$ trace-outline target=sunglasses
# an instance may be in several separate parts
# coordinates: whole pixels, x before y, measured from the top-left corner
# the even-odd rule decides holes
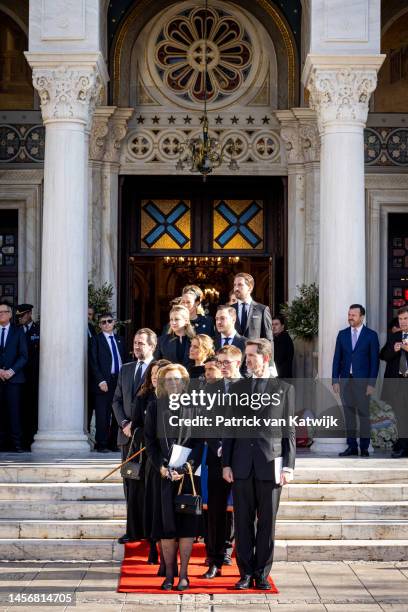
[[[104,319],[106,320],[101,320],[100,323],[102,325],[108,324],[112,324],[114,320],[112,319]]]

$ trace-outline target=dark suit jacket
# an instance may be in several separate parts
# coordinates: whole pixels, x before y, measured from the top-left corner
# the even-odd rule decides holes
[[[285,437],[276,435],[276,431],[261,430],[257,438],[224,438],[222,444],[222,461],[223,467],[231,467],[235,479],[245,479],[249,477],[253,468],[256,480],[275,480],[274,467],[274,459],[282,456],[282,467],[294,468],[295,462],[296,446],[295,427],[289,427],[289,422],[285,432]],[[290,416],[294,416],[295,410],[295,394],[293,386],[279,379],[269,378],[263,393],[271,394],[281,392],[281,400],[278,406],[257,410],[256,415],[260,417],[285,418],[288,423]],[[228,388],[230,393],[251,393],[253,379],[249,378],[238,382]]]
[[[238,333],[249,339],[254,339],[265,338],[273,342],[272,325],[272,320],[270,311],[268,306],[255,302],[253,299],[249,307],[246,329],[245,330],[241,330],[238,314],[239,312],[238,307],[238,303],[232,304],[237,313],[237,317],[235,327]]]
[[[15,373],[8,382],[12,384],[20,384],[25,382],[25,378],[24,369],[28,360],[28,349],[25,334],[23,328],[12,324],[10,326],[5,345],[4,351],[0,352],[0,369],[12,369]]]
[[[351,365],[352,369],[353,377],[367,379],[367,384],[374,385],[378,374],[379,366],[379,340],[376,332],[363,325],[354,350],[352,350],[351,328],[349,327],[340,331],[337,337],[332,370],[332,383],[338,383],[340,378],[349,378]]]
[[[288,332],[285,329],[283,332],[275,336],[274,337],[274,360],[277,370],[279,378],[292,378],[292,366],[294,354],[294,347],[293,342]]]
[[[28,353],[28,362],[26,367],[26,371],[27,379],[36,380],[38,383],[39,369],[39,361],[40,339],[40,328],[39,323],[33,322],[30,328],[25,335],[27,343]],[[22,327],[22,328],[24,332],[24,327]]]
[[[136,397],[144,378],[144,374],[138,386],[135,385],[134,377],[137,361],[123,365],[119,375],[112,406],[119,428],[117,441],[118,445],[125,445],[129,442],[129,438],[124,434],[121,427],[124,420],[131,421],[135,418],[135,409]]]
[[[103,333],[99,333],[93,338],[90,344],[89,363],[92,376],[92,391],[97,394],[104,393],[100,390],[98,385],[103,381],[109,382],[112,366],[112,354],[108,342]],[[122,364],[125,362],[125,353],[124,340],[116,334],[115,338]]]
[[[195,363],[189,359],[189,353],[191,342],[188,337],[185,346],[184,354],[180,362],[177,358],[177,342],[179,342],[178,337],[172,334],[166,334],[161,335],[158,339],[158,343],[155,352],[155,359],[167,359],[173,363],[179,363],[187,368],[191,367]]]
[[[390,335],[386,344],[381,351],[380,355],[381,359],[386,362],[386,370],[384,376],[386,378],[398,378],[400,371],[400,361],[401,351],[394,351],[394,345],[398,342],[402,342],[402,332],[400,331]],[[408,353],[406,353],[407,359],[408,357]]]

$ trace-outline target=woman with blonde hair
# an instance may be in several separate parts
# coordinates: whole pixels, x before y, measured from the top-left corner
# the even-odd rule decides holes
[[[180,305],[174,305],[170,311],[170,318],[168,330],[159,337],[155,355],[155,359],[167,359],[173,363],[177,363],[188,367],[192,365],[189,355],[191,340],[195,335],[193,327],[191,326],[188,309],[184,306]]]
[[[203,308],[201,304],[204,296],[203,291],[196,285],[187,285],[182,289],[181,303],[188,308],[190,315],[190,320],[196,334],[205,334],[214,337],[215,331],[213,319],[209,316],[205,315]]]
[[[191,438],[189,430],[184,427],[180,427],[177,439],[167,436],[165,416],[169,394],[180,394],[188,387],[189,379],[187,370],[179,364],[172,364],[159,369],[158,375],[157,399],[150,402],[147,409],[145,423],[145,438],[147,454],[152,466],[151,509],[151,532],[149,536],[154,540],[160,540],[165,567],[166,578],[160,587],[164,590],[171,590],[178,571],[177,562],[177,551],[180,550],[180,569],[177,590],[183,591],[189,588],[188,565],[191,555],[194,539],[202,533],[202,524],[200,515],[175,512],[175,498],[178,493],[181,479],[185,476],[183,483],[183,493],[194,493],[190,473],[195,485],[195,491],[199,490],[199,477],[192,476],[200,464],[204,445],[201,440]],[[186,464],[179,468],[168,468],[174,442],[191,449]],[[182,415],[187,416],[191,409],[185,408]]]
[[[195,363],[189,369],[189,374],[191,379],[203,377],[205,373],[204,364],[206,360],[214,355],[214,342],[212,338],[205,334],[198,334],[192,339],[189,354],[189,358]]]

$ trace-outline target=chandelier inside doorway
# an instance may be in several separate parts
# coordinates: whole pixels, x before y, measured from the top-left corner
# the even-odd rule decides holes
[[[208,63],[214,60],[213,56],[216,51],[208,43],[208,34],[207,29],[209,17],[208,8],[208,0],[205,0],[203,22],[203,36],[201,40],[196,42],[193,49],[190,49],[195,65],[199,72],[204,94],[204,102],[203,115],[200,119],[202,126],[202,132],[200,136],[188,139],[180,143],[177,150],[178,158],[176,169],[182,172],[186,166],[192,173],[199,173],[203,176],[203,180],[224,162],[227,156],[229,158],[228,169],[236,172],[239,168],[236,158],[238,151],[234,140],[230,137],[222,146],[218,139],[209,135],[209,125],[207,109],[207,94],[209,82]]]

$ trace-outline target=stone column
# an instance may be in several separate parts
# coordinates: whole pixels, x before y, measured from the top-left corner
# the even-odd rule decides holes
[[[41,295],[41,342],[39,408],[39,429],[32,448],[34,452],[89,452],[89,446],[84,430],[84,396],[86,363],[87,323],[88,227],[87,182],[88,154],[88,134],[94,109],[103,81],[103,68],[99,63],[100,54],[88,54],[84,61],[58,57],[51,59],[45,54],[28,53],[27,58],[33,69],[33,83],[39,94],[46,133],[44,172],[44,192]]]
[[[117,300],[118,274],[118,206],[119,163],[122,141],[127,133],[127,123],[135,110],[129,108],[117,108],[109,121],[109,127],[106,139],[105,153],[103,158],[102,177],[101,246],[100,273],[101,283],[106,282],[112,284],[114,289],[113,304],[113,309],[116,310]]]
[[[298,123],[291,110],[286,111],[278,111],[276,115],[281,123],[281,138],[285,142],[288,166],[288,293],[288,300],[291,301],[297,294],[296,288],[304,283],[305,270],[304,266],[305,262],[305,173],[303,153]]]
[[[319,320],[319,376],[323,379],[331,378],[332,359],[338,330],[347,326],[347,311],[350,303],[366,304],[366,264],[364,174],[364,147],[363,132],[367,117],[369,99],[376,86],[377,72],[383,61],[382,56],[368,56],[360,58],[308,56],[305,67],[304,82],[310,94],[310,107],[316,111],[321,141],[320,238],[320,268],[319,277],[320,297]]]

